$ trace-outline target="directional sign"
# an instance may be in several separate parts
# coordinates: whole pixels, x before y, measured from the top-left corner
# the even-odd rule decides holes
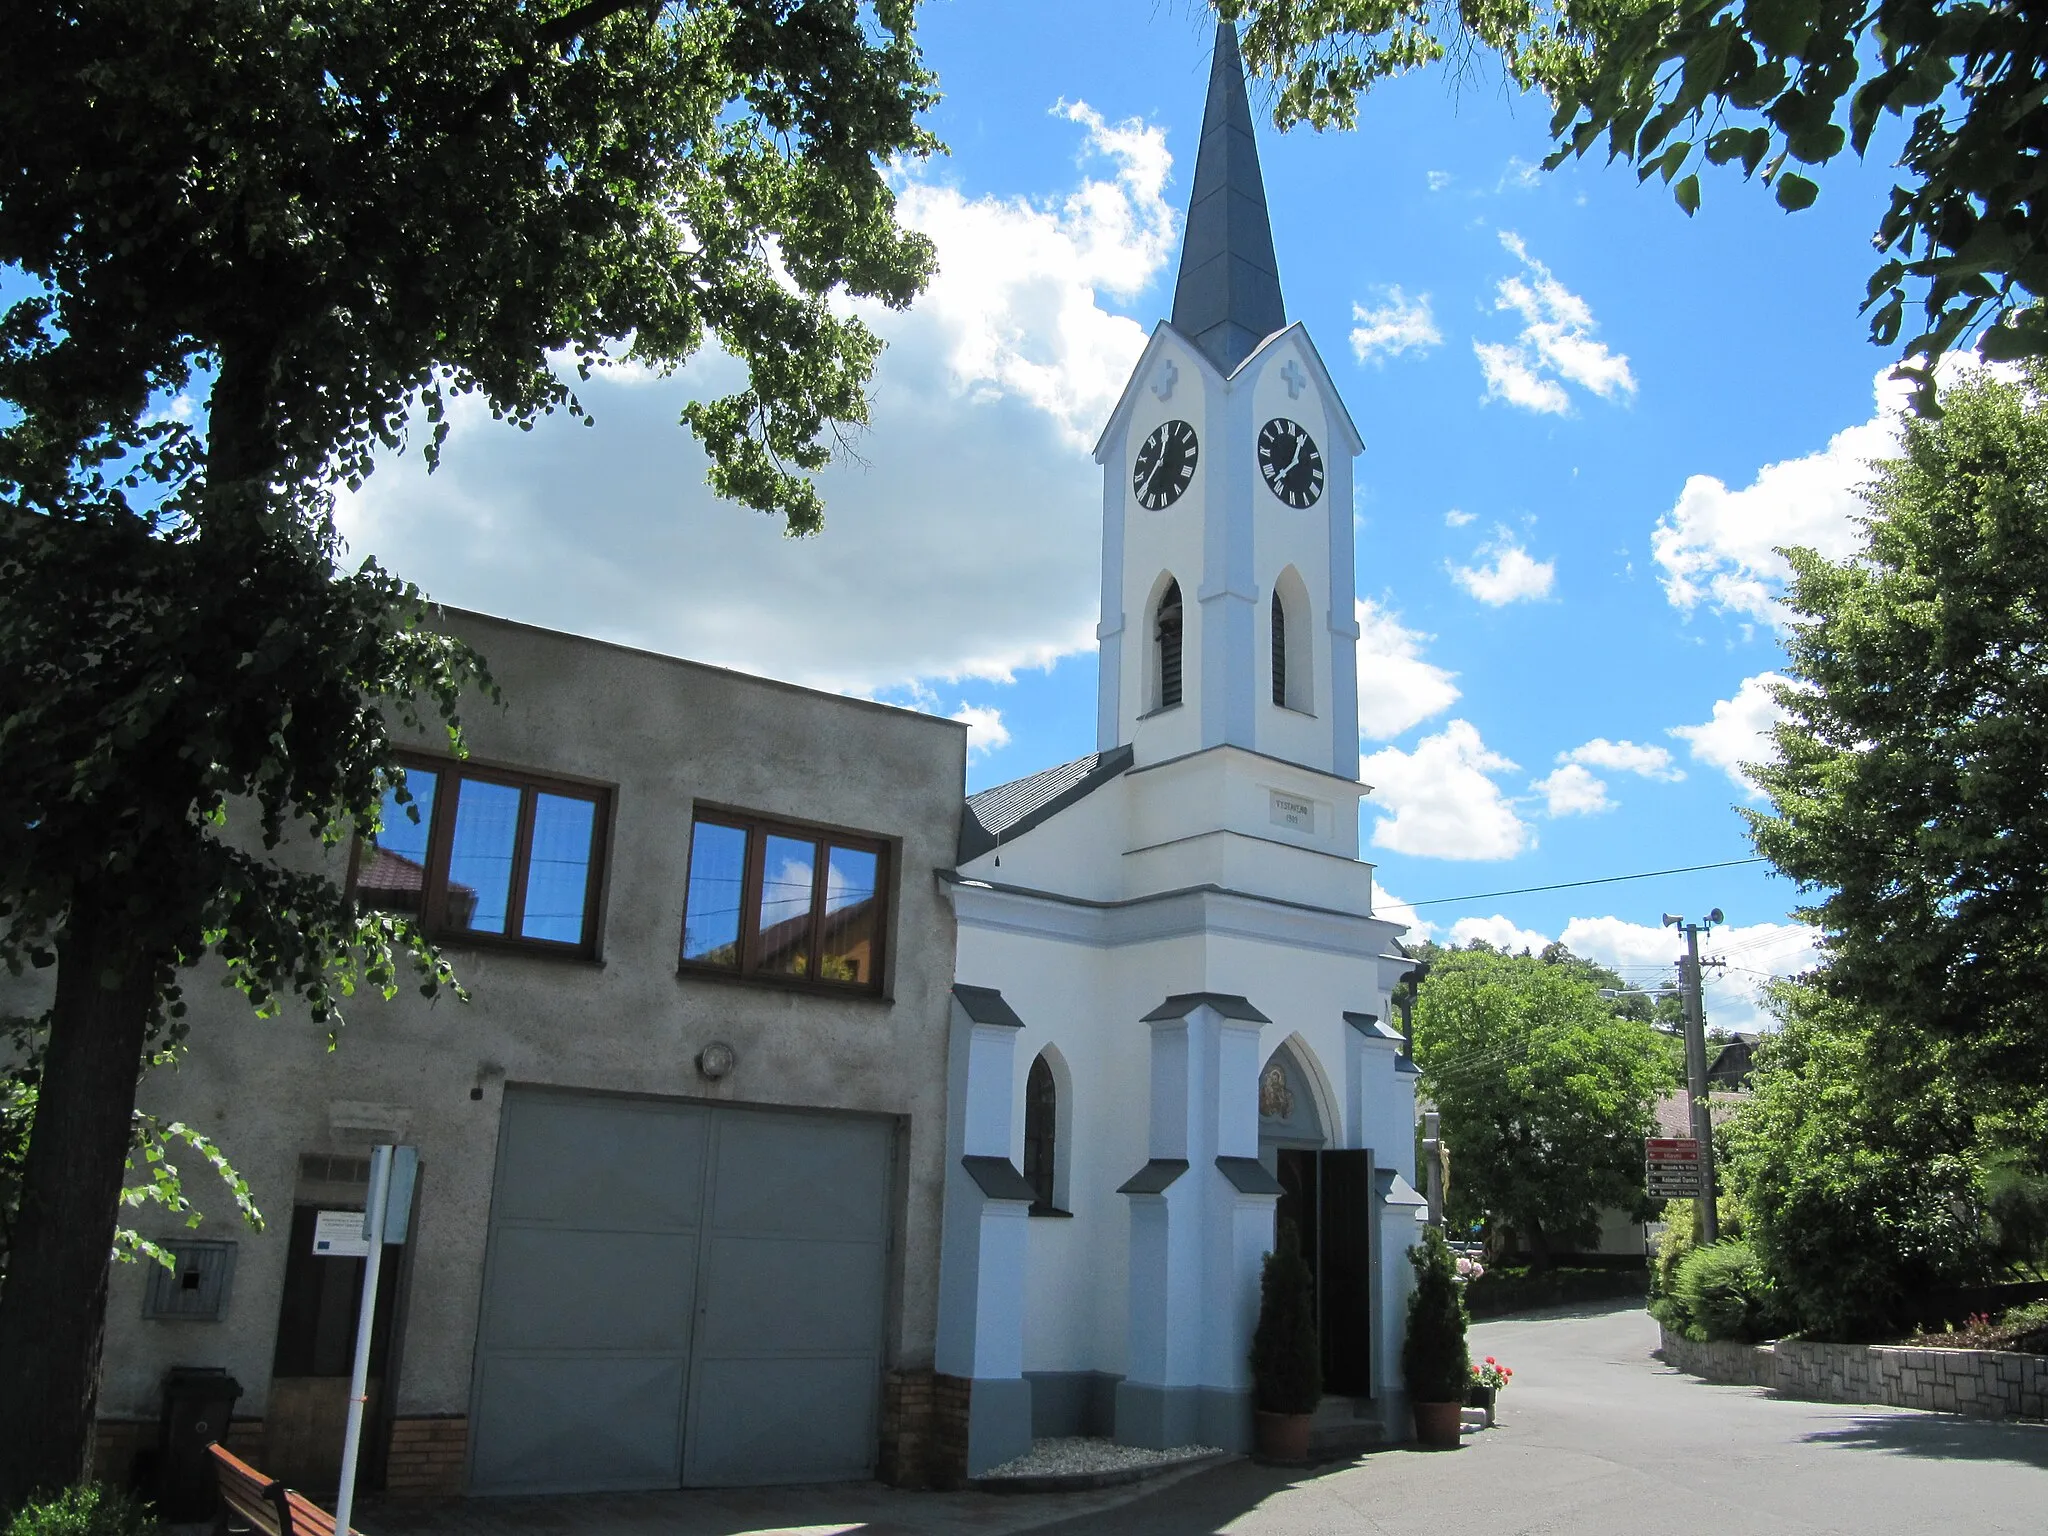
[[[1702,1194],[1701,1151],[1699,1142],[1692,1138],[1648,1138],[1646,1142],[1646,1174],[1648,1195],[1654,1199],[1697,1198]]]

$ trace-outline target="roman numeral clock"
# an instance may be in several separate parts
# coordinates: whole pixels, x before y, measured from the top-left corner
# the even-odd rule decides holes
[[[1257,457],[1262,476],[1275,497],[1288,506],[1300,510],[1313,505],[1320,497],[1325,481],[1325,467],[1315,439],[1299,424],[1283,417],[1268,421],[1259,434]]]
[[[1177,500],[1192,482],[1198,464],[1199,452],[1197,433],[1186,420],[1174,419],[1161,424],[1146,439],[1137,456],[1133,473],[1133,493],[1146,510],[1161,510]]]

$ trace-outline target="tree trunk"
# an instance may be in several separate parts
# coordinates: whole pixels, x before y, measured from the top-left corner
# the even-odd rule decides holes
[[[0,1512],[17,1508],[29,1495],[74,1485],[89,1476],[111,1250],[130,1143],[132,1117],[153,984],[153,965],[124,942],[119,926],[108,921],[108,903],[80,895],[59,941],[56,995],[0,1309]]]
[[[1551,1262],[1550,1241],[1539,1218],[1531,1216],[1525,1219],[1523,1234],[1528,1244],[1532,1272],[1540,1273],[1548,1270]]]

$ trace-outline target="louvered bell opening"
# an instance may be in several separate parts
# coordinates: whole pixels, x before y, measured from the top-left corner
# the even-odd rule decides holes
[[[1160,709],[1176,707],[1182,702],[1182,606],[1179,586],[1174,582],[1162,597],[1158,615],[1156,632],[1159,651]]]
[[[1285,708],[1287,701],[1286,650],[1286,629],[1284,608],[1277,590],[1271,598],[1272,703]]]

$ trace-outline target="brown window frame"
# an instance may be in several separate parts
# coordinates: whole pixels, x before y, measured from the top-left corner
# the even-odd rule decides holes
[[[711,805],[696,806],[690,822],[690,853],[684,875],[684,913],[676,944],[678,975],[785,988],[832,996],[885,997],[895,907],[894,878],[896,864],[894,840],[880,834],[830,824],[805,822]],[[687,935],[696,828],[706,823],[743,832],[747,838],[740,897],[737,964],[728,965],[689,959],[682,952]],[[811,923],[805,976],[761,971],[759,909],[765,870],[767,840],[772,836],[811,842],[820,852],[813,858]],[[817,973],[827,916],[825,896],[829,873],[829,849],[834,847],[876,855],[875,895],[878,904],[869,979],[859,982],[830,981]]]
[[[614,800],[613,786],[472,760],[402,755],[401,767],[438,775],[428,828],[419,920],[423,930],[435,943],[586,960],[600,959],[605,886]],[[453,822],[460,795],[449,791],[464,779],[520,790],[503,935],[446,924],[448,870],[452,851]],[[582,938],[573,942],[525,936],[516,932],[523,917],[531,857],[537,795],[544,793],[595,803],[584,901]],[[358,835],[352,848],[348,886],[352,898],[370,839]]]

